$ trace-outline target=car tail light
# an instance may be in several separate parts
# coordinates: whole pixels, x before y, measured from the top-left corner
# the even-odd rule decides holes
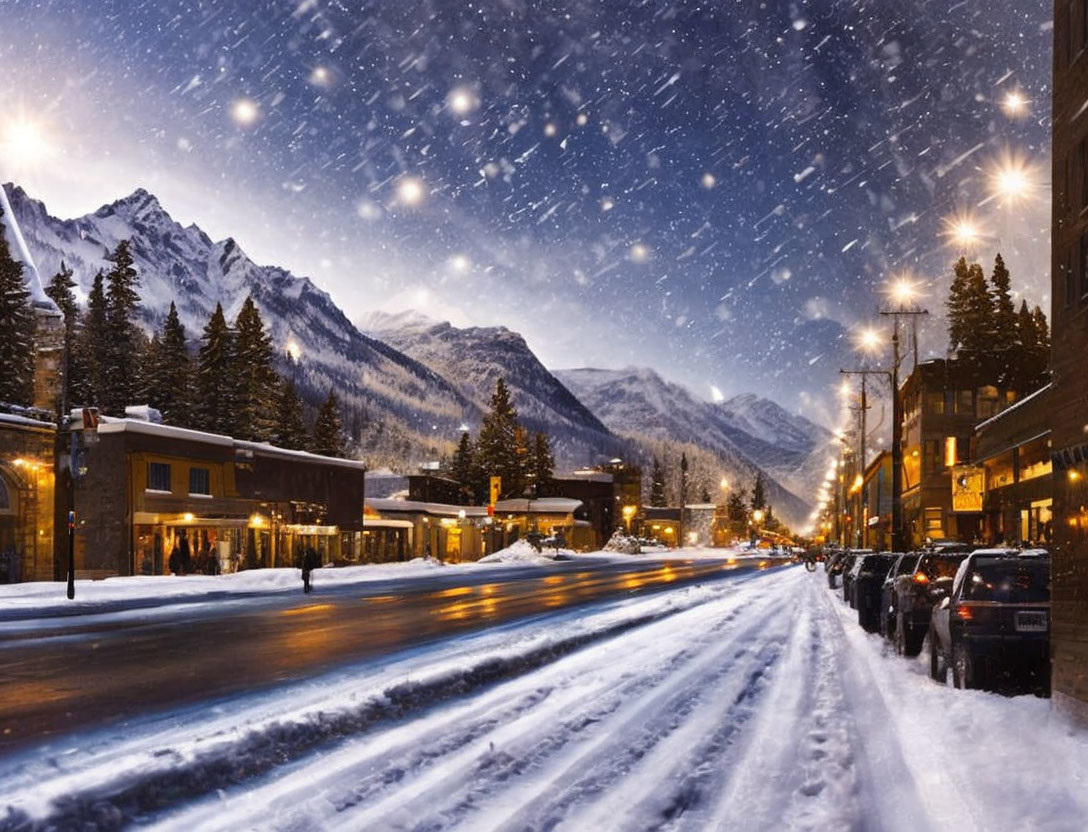
[[[969,621],[973,619],[973,611],[971,606],[967,605],[961,605],[956,607],[956,614],[962,621]]]
[[[929,581],[928,577],[924,573],[918,572],[913,577],[913,582],[923,585],[928,583]]]

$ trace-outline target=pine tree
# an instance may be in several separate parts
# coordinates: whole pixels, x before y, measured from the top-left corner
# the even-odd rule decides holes
[[[335,457],[343,457],[345,450],[344,438],[341,425],[340,408],[339,400],[334,391],[330,390],[329,394],[319,411],[315,421],[312,445],[312,451],[321,455]]]
[[[72,405],[95,406],[101,405],[101,392],[104,387],[104,368],[108,343],[107,306],[103,272],[98,272],[93,280],[86,307],[75,342],[74,360],[79,364],[80,374],[73,374],[70,395]]]
[[[140,365],[139,347],[140,339],[136,336],[135,317],[140,298],[136,290],[139,281],[127,240],[122,240],[108,259],[113,265],[106,277],[106,327],[107,337],[103,359],[102,381],[103,387],[99,390],[103,408],[109,413],[123,417],[126,405],[135,403],[139,388],[138,369]]]
[[[533,490],[533,494],[537,497],[543,496],[553,477],[555,461],[548,435],[541,432],[536,432],[533,437],[529,477]]]
[[[495,391],[491,398],[489,411],[485,416],[476,442],[477,494],[487,494],[489,489],[488,482],[491,476],[501,477],[501,497],[521,496],[524,486],[524,462],[520,456],[519,427],[517,420],[517,412],[511,401],[509,390],[501,376],[497,381]]]
[[[172,301],[161,332],[153,337],[145,365],[145,391],[149,404],[159,410],[165,423],[187,427],[194,423],[192,398],[193,376],[193,362],[188,350],[185,330],[180,321],[175,305]]]
[[[58,307],[63,315],[65,331],[63,344],[65,360],[62,372],[66,376],[62,379],[68,390],[68,405],[70,406],[74,389],[79,385],[83,372],[77,348],[77,340],[79,328],[79,306],[72,289],[77,285],[73,278],[73,273],[62,260],[59,270],[51,279],[45,291]],[[62,403],[63,395],[58,397],[58,413]]]
[[[681,509],[686,506],[689,486],[689,465],[686,452],[682,452],[680,464],[680,497],[679,501]]]
[[[464,430],[453,457],[450,470],[451,478],[463,486],[467,486],[471,484],[473,461],[473,450],[471,438],[468,432]]]
[[[742,489],[731,492],[727,501],[727,513],[730,521],[734,523],[739,523],[743,524],[746,521],[748,509],[746,502],[747,491]]]
[[[752,489],[752,494],[750,506],[753,511],[758,510],[764,510],[767,504],[766,500],[765,489],[762,473],[758,473]]]
[[[1023,363],[1024,381],[1021,392],[1025,395],[1035,391],[1045,383],[1050,360],[1050,337],[1047,319],[1041,308],[1037,306],[1028,314],[1026,304],[1022,307],[1020,319],[1025,340]]]
[[[662,507],[666,506],[666,486],[664,469],[659,459],[655,456],[652,463],[650,498],[649,502],[652,507]]]
[[[267,333],[259,312],[251,297],[247,296],[235,322],[235,347],[232,374],[236,384],[236,427],[239,438],[257,441],[270,441],[275,426],[273,412],[275,397],[280,387],[278,377],[272,365],[273,351],[270,337]]]
[[[23,264],[13,258],[3,231],[2,211],[0,211],[0,402],[22,405],[32,405],[34,393],[34,347],[35,313],[30,300],[30,293],[23,278]]]
[[[193,410],[193,424],[200,430],[229,435],[233,433],[235,425],[234,383],[230,373],[234,365],[234,335],[226,321],[221,304],[217,304],[216,308],[204,330],[197,360],[195,383],[195,398]]]
[[[946,304],[948,328],[949,351],[954,354],[964,343],[966,331],[965,315],[969,268],[965,257],[960,257],[953,267],[953,279]]]
[[[1011,277],[1002,257],[999,252],[995,258],[994,268],[991,276],[992,292],[994,303],[994,321],[996,330],[995,349],[1010,351],[1015,347],[1016,335],[1016,310],[1011,297]]]
[[[284,379],[279,387],[275,409],[276,418],[272,434],[272,441],[277,446],[294,450],[305,450],[310,443],[303,415],[302,400],[292,379]]]
[[[964,329],[962,346],[963,350],[976,356],[990,354],[994,345],[993,340],[995,332],[995,314],[994,303],[981,265],[973,262],[969,267],[963,319]]]

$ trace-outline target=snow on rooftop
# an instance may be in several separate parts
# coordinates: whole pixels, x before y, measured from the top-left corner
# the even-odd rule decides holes
[[[229,436],[152,422],[137,418],[124,418],[102,417],[97,430],[99,434],[112,434],[129,432],[232,448],[244,455],[254,455],[333,465],[365,471],[367,466],[361,461],[319,455],[310,452],[283,448],[266,443],[237,440]]]

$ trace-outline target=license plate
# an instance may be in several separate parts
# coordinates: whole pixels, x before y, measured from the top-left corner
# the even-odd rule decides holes
[[[1045,632],[1047,629],[1047,615],[1045,612],[1029,611],[1021,611],[1016,613],[1015,624],[1016,630],[1020,632]]]

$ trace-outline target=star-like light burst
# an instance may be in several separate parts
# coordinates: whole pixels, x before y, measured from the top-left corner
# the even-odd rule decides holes
[[[258,103],[250,98],[242,98],[237,100],[232,104],[230,112],[232,118],[239,126],[246,127],[251,126],[257,122],[260,116],[260,109]]]
[[[56,148],[49,137],[47,128],[44,123],[19,113],[13,118],[0,120],[0,170],[10,174],[30,172],[44,163],[55,154]]]
[[[426,194],[425,186],[420,178],[412,176],[404,176],[397,180],[395,188],[397,202],[401,205],[407,207],[417,207],[424,201]]]
[[[646,263],[650,258],[652,253],[649,247],[645,244],[641,242],[636,242],[630,247],[629,256],[631,261],[637,263]]]
[[[1007,92],[1001,102],[1001,108],[1008,117],[1015,119],[1025,118],[1028,114],[1029,102],[1020,90],[1013,89]]]
[[[950,245],[958,250],[968,253],[976,250],[981,244],[985,236],[985,232],[971,212],[957,212],[943,220],[944,229],[942,233],[948,240]]]
[[[450,90],[446,98],[446,105],[452,113],[458,116],[464,116],[476,110],[479,106],[480,102],[475,90],[468,86],[459,86]]]
[[[1037,166],[1029,162],[1021,155],[1010,150],[1007,150],[991,164],[988,173],[988,183],[990,195],[983,203],[996,199],[1002,206],[1013,207],[1038,198],[1040,191],[1040,176]]]

